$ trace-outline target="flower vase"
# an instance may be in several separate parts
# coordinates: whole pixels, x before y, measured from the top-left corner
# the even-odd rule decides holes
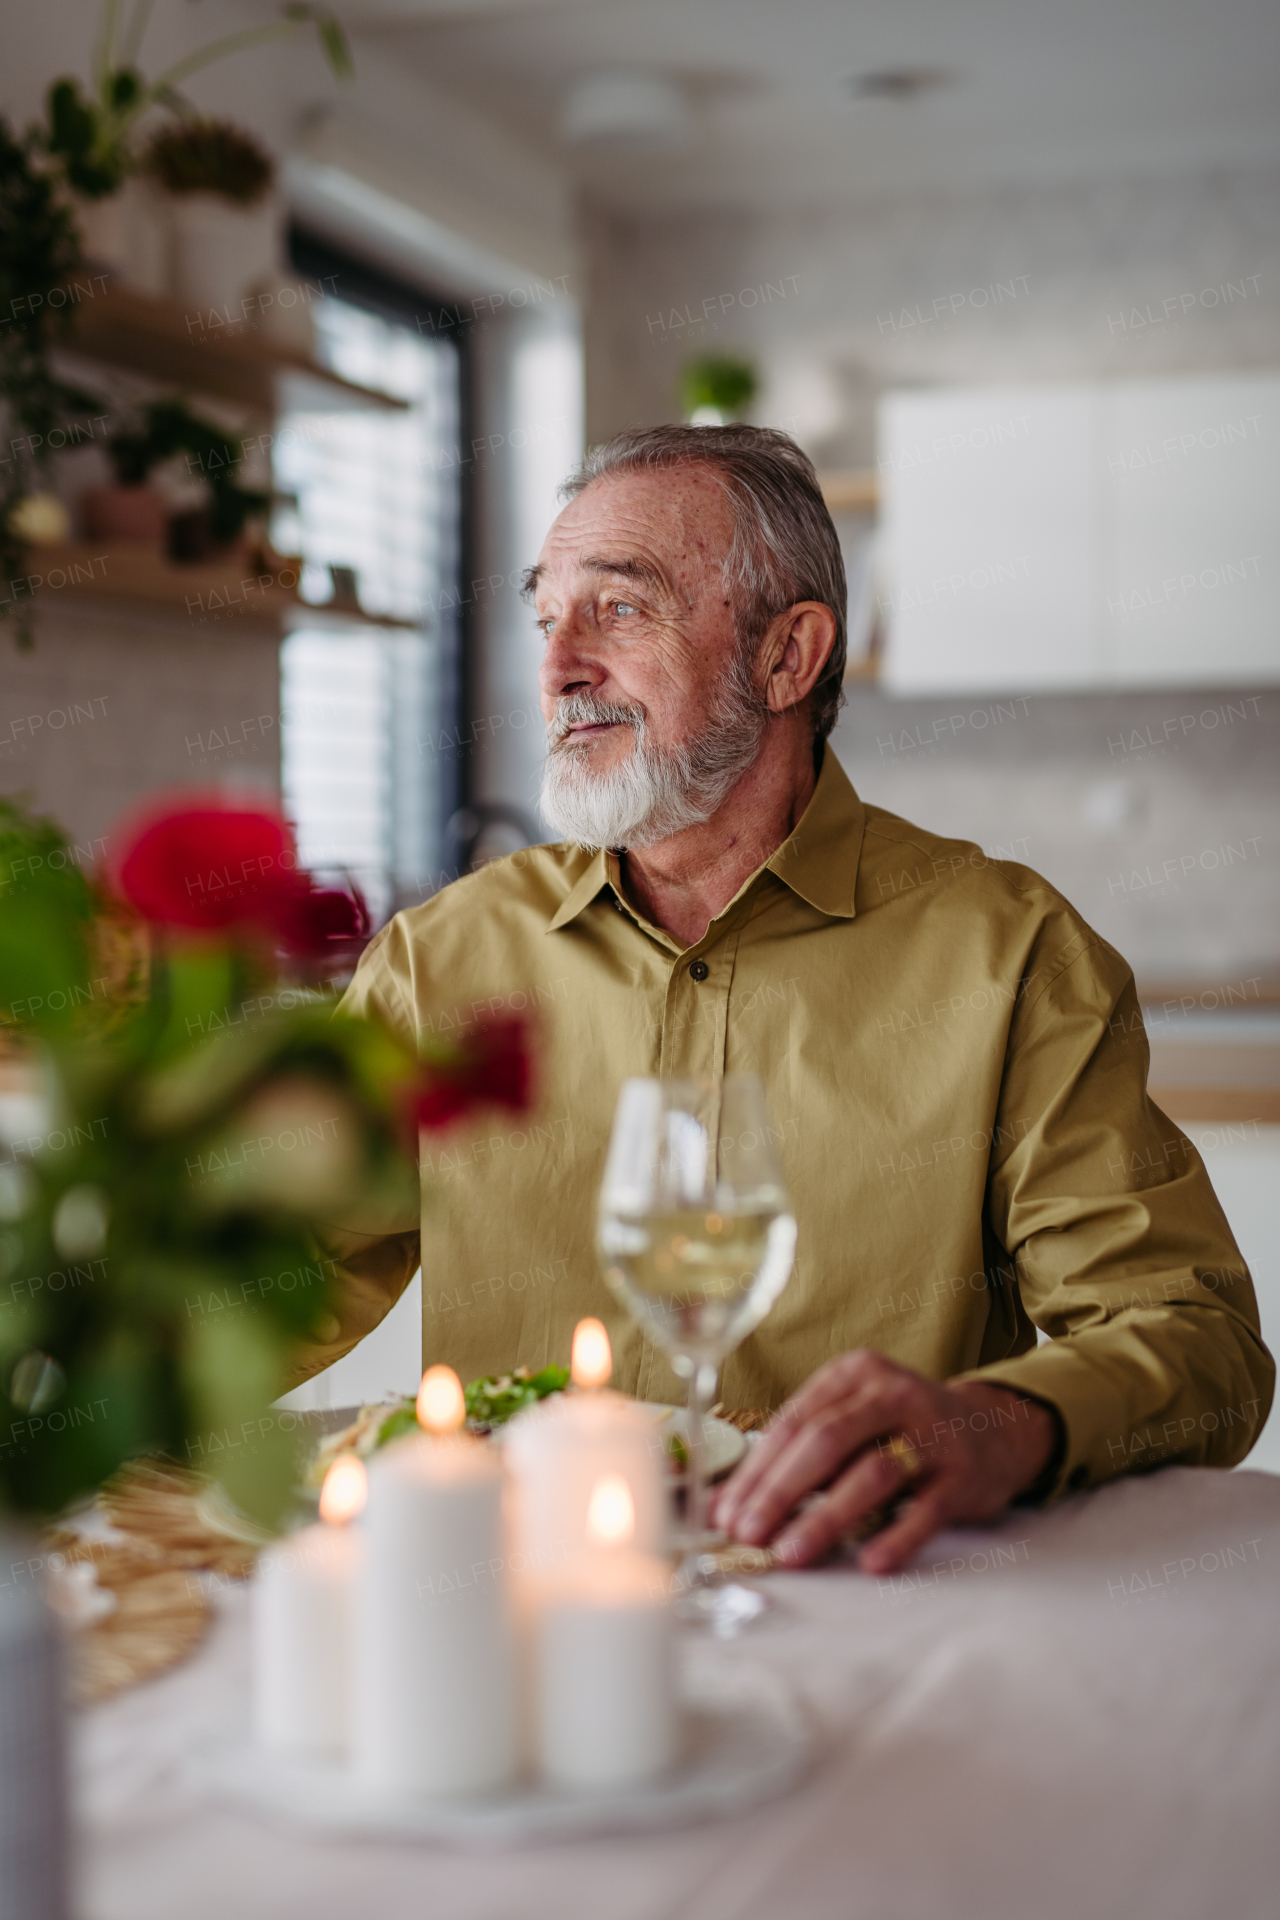
[[[65,1748],[65,1716],[58,1627],[31,1575],[41,1565],[34,1541],[0,1525],[0,1920],[69,1920],[69,1846]]]

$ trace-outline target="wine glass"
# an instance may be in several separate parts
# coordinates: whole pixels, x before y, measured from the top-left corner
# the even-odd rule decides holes
[[[628,1079],[620,1092],[600,1198],[598,1239],[607,1285],[688,1386],[685,1554],[678,1575],[680,1614],[726,1633],[763,1610],[763,1595],[720,1578],[706,1529],[705,1414],[714,1402],[721,1363],[765,1318],[791,1275],[796,1235],[762,1086],[756,1075],[732,1073],[719,1079]]]

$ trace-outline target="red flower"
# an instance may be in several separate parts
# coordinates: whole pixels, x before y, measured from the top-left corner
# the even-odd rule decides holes
[[[123,896],[151,923],[204,931],[220,931],[250,922],[269,922],[282,903],[301,890],[292,831],[280,815],[261,809],[238,809],[203,796],[199,802],[152,815],[134,829],[115,875]]]
[[[209,933],[247,928],[279,944],[291,955],[308,958],[341,957],[362,945],[370,932],[370,915],[358,888],[344,891],[317,888],[309,875],[299,868],[291,829],[281,815],[266,809],[237,809],[215,795],[150,813],[123,834],[126,849],[116,868],[116,883],[123,896],[151,923]]]
[[[461,1043],[458,1060],[446,1066],[430,1067],[427,1083],[416,1091],[412,1114],[418,1127],[433,1131],[443,1129],[474,1106],[496,1105],[520,1112],[528,1107],[530,1095],[531,1064],[526,1023],[517,1017],[474,1027]]]
[[[342,956],[363,946],[370,934],[371,922],[367,905],[359,889],[353,885],[350,892],[301,888],[279,902],[272,914],[272,925],[281,943],[289,953],[304,957]]]

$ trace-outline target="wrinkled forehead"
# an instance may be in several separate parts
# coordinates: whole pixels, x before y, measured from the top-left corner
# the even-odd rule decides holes
[[[691,466],[604,476],[590,483],[559,515],[549,531],[528,585],[542,590],[608,571],[655,590],[691,597],[706,583],[718,584],[734,537],[734,521],[723,481],[705,466]]]

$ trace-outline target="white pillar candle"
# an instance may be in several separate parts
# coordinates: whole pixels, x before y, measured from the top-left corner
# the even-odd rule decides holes
[[[678,1748],[675,1667],[667,1565],[631,1546],[635,1517],[627,1482],[614,1475],[597,1481],[589,1504],[589,1550],[573,1564],[540,1578],[533,1595],[537,1759],[544,1778],[554,1785],[580,1790],[614,1788],[650,1780],[673,1764]]]
[[[364,1554],[357,1585],[355,1648],[354,1765],[363,1782],[394,1793],[467,1794],[500,1788],[514,1776],[517,1757],[516,1658],[503,1511],[504,1480],[500,1450],[458,1432],[463,1412],[461,1388],[449,1369],[432,1368],[424,1378],[418,1414],[430,1431],[393,1443],[371,1462]]]
[[[514,1485],[513,1541],[517,1571],[538,1575],[578,1557],[588,1547],[587,1512],[593,1489],[603,1476],[618,1475],[629,1485],[635,1512],[634,1547],[647,1554],[665,1552],[668,1529],[669,1482],[663,1435],[651,1408],[604,1389],[612,1368],[607,1333],[599,1321],[586,1320],[575,1331],[572,1372],[576,1391],[554,1396],[510,1421],[503,1444]]]
[[[321,1522],[293,1533],[259,1557],[252,1592],[253,1724],[258,1744],[277,1751],[301,1755],[340,1756],[347,1748],[350,1726],[350,1646],[353,1586],[361,1548],[360,1536],[350,1524],[365,1502],[365,1470],[360,1460],[348,1455],[333,1462],[321,1492]]]

